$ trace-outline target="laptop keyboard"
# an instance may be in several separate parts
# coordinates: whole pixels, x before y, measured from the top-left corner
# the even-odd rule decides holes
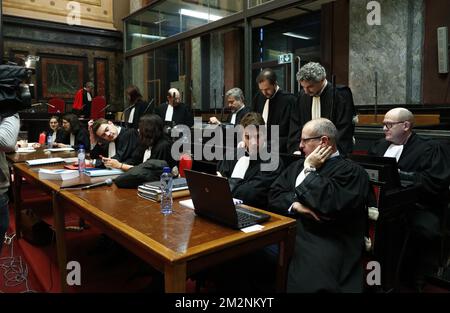
[[[261,216],[257,215],[258,213],[239,206],[236,206],[236,211],[238,219],[239,225],[240,227],[244,227],[252,225],[257,223],[257,221],[261,219]]]

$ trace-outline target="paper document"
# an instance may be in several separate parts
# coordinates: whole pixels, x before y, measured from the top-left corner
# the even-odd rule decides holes
[[[179,204],[183,206],[191,209],[195,209],[192,199],[187,199],[185,200],[179,201]],[[238,205],[243,203],[243,201],[239,199],[233,198],[233,201],[235,205]]]
[[[35,152],[36,150],[34,148],[30,147],[25,147],[23,148],[17,148],[16,152],[19,153],[26,153]]]
[[[70,151],[74,151],[74,148],[68,147],[65,147],[61,148],[54,148],[44,149],[44,152],[48,152],[47,151],[51,152],[55,152]]]
[[[56,158],[46,158],[31,160],[27,160],[25,163],[30,166],[41,165],[52,164],[57,163],[61,163],[64,161],[63,159],[59,157],[54,157]]]

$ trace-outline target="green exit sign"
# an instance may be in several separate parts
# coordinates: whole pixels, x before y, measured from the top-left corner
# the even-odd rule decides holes
[[[282,54],[278,56],[278,64],[282,64],[291,63],[293,60],[293,54],[291,53],[287,53],[289,54]]]

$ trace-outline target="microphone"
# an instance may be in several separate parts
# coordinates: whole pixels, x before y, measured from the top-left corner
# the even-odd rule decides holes
[[[146,114],[150,106],[153,104],[154,100],[153,97],[150,102],[148,104],[146,108],[143,113],[144,114]]]
[[[108,105],[107,105],[102,109],[99,111],[102,112],[104,111],[111,106],[111,104],[110,104]]]
[[[96,183],[82,187],[81,189],[84,190],[93,188],[108,185],[106,186],[110,186],[114,183],[113,182],[111,178],[109,178],[105,180],[106,181]]]

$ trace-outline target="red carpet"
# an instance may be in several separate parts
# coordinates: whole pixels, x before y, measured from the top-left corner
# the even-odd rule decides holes
[[[161,275],[155,274],[159,279],[159,284],[151,284],[155,272],[146,264],[135,256],[116,244],[104,251],[98,249],[98,244],[101,237],[101,232],[93,227],[89,227],[81,232],[66,231],[66,241],[68,257],[68,262],[73,261],[79,262],[81,269],[81,286],[70,286],[67,291],[73,293],[84,292],[138,292],[153,291],[162,292]],[[24,292],[28,290],[36,292],[60,292],[60,282],[57,264],[55,240],[47,246],[36,246],[23,239],[13,238],[13,245],[4,245],[0,258],[0,292],[11,293]],[[32,200],[24,204],[24,208],[31,208],[46,222],[51,225],[53,222],[50,198],[44,193],[25,183],[23,190],[23,198]],[[66,212],[65,221],[67,226],[78,226],[79,218],[74,213]],[[15,222],[13,209],[10,209],[10,218],[9,235],[15,233]],[[195,292],[195,283],[188,279],[187,286],[188,292]],[[11,252],[14,256],[14,263],[12,263]]]

